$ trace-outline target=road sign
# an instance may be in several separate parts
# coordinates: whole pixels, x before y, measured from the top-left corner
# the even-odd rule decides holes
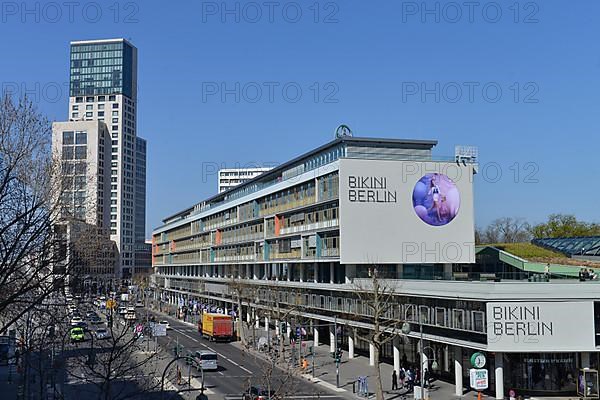
[[[488,371],[485,369],[470,369],[470,387],[478,391],[488,389]]]
[[[167,335],[166,330],[166,325],[161,324],[157,323],[154,323],[152,327],[152,335],[155,336],[165,336]]]

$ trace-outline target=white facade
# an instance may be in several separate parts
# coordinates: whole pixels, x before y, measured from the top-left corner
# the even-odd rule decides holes
[[[264,167],[256,168],[243,168],[221,169],[218,172],[218,193],[223,192],[241,184],[261,174],[270,170],[272,168]]]

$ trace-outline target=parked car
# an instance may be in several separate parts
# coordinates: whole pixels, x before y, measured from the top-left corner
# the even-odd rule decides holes
[[[110,336],[110,335],[107,329],[103,328],[99,328],[101,329],[96,330],[95,335],[96,339],[100,340],[104,339],[108,339]]]

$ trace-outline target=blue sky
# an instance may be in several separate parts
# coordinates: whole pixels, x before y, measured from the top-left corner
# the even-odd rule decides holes
[[[600,84],[599,1],[474,2],[471,9],[462,2],[363,1],[169,2],[144,0],[136,2],[75,2],[71,10],[61,2],[3,2],[0,11],[1,54],[0,75],[3,87],[19,87],[18,92],[27,90],[51,120],[64,120],[67,116],[68,42],[74,39],[128,37],[139,49],[139,85],[138,134],[149,141],[147,232],[159,225],[161,219],[216,192],[215,166],[229,167],[283,162],[332,139],[335,126],[346,122],[356,135],[439,140],[436,156],[453,156],[455,144],[475,145],[479,148],[482,173],[475,180],[476,223],[483,226],[499,216],[520,216],[537,223],[553,212],[572,213],[585,220],[598,221],[598,165]]]

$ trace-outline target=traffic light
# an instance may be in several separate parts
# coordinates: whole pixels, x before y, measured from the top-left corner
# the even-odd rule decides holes
[[[334,355],[335,361],[336,363],[340,363],[341,361],[343,351],[342,349],[338,347]]]
[[[183,351],[183,346],[181,345],[175,345],[173,349],[174,354],[177,356],[179,356]]]

